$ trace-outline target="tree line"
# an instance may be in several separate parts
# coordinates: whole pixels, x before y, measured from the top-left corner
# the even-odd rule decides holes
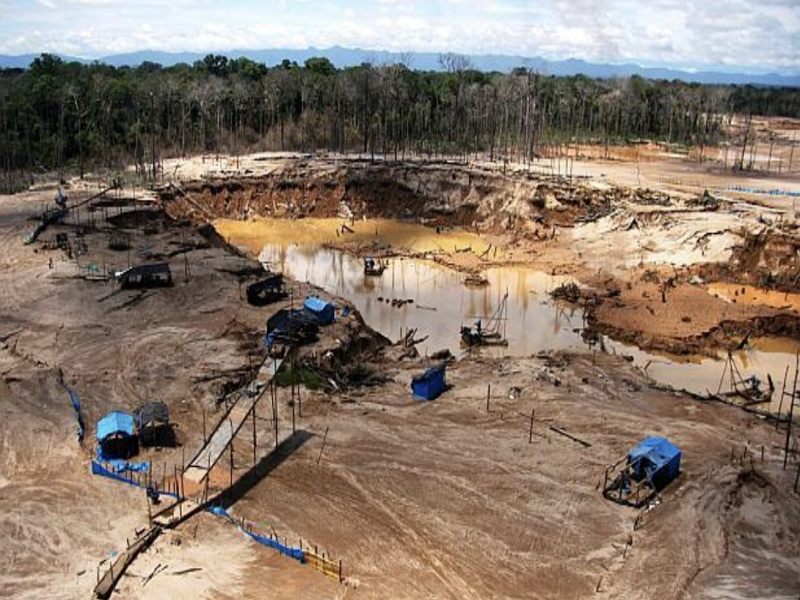
[[[75,171],[82,176],[87,169],[118,170],[133,162],[141,174],[156,178],[163,158],[204,152],[239,154],[265,150],[355,152],[398,159],[411,155],[461,157],[481,156],[493,160],[528,162],[578,144],[616,144],[646,139],[699,148],[726,141],[727,124],[734,113],[797,117],[800,112],[800,89],[689,84],[678,81],[651,81],[636,77],[600,81],[583,76],[555,77],[520,68],[508,74],[472,70],[466,58],[450,54],[440,56],[442,71],[414,71],[402,62],[337,69],[325,58],[311,58],[302,65],[287,61],[270,68],[247,59],[210,55],[192,65],[181,64],[167,68],[148,62],[134,68],[61,61],[57,56],[42,54],[26,69],[0,69],[0,158],[4,171],[3,188],[7,190],[26,185],[36,173]]]

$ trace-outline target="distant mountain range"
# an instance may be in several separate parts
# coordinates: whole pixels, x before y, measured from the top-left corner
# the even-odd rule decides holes
[[[716,84],[751,84],[755,85],[800,87],[800,73],[792,75],[713,71],[688,71],[676,69],[643,67],[632,63],[620,64],[591,63],[576,59],[558,60],[489,54],[468,56],[472,67],[484,71],[508,72],[517,67],[532,68],[542,73],[560,76],[582,74],[594,78],[627,77],[636,74],[649,79],[682,80],[688,82]],[[285,59],[301,64],[310,57],[325,56],[338,68],[355,66],[367,61],[378,64],[398,61],[399,54],[386,51],[375,51],[334,46],[330,48],[241,50],[213,52],[232,58],[246,57],[269,66],[280,64]],[[96,59],[87,59],[60,55],[63,60],[90,63],[96,61],[114,66],[136,66],[146,61],[168,66],[183,63],[191,64],[203,58],[208,52],[183,52],[139,51],[133,53],[109,55]],[[419,70],[440,70],[439,54],[431,52],[412,52],[401,55],[408,59],[411,68]],[[28,54],[17,56],[0,55],[0,68],[26,68],[37,55]]]

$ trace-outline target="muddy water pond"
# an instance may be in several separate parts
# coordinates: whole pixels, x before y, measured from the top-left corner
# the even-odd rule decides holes
[[[245,245],[267,266],[299,281],[307,281],[353,303],[371,327],[393,341],[411,328],[418,329],[417,337],[429,336],[418,348],[424,355],[446,348],[457,354],[462,353],[459,334],[461,325],[472,325],[479,317],[484,322],[498,310],[506,293],[508,297],[504,326],[508,347],[483,349],[499,355],[524,356],[552,350],[591,350],[581,335],[584,321],[581,309],[566,308],[550,298],[549,292],[571,278],[551,276],[538,270],[515,267],[494,268],[484,272],[488,285],[476,288],[464,285],[465,276],[429,261],[393,257],[380,277],[365,277],[362,259],[322,245],[332,239],[338,220],[316,220],[307,228],[267,220],[250,223],[223,221],[215,223],[221,234],[234,243]],[[628,356],[655,381],[702,394],[717,391],[725,364],[724,358],[686,357],[652,353],[605,338],[600,346],[608,352]],[[789,366],[791,380],[799,344],[791,339],[757,339],[751,349],[735,353],[736,364],[743,376],[757,375],[766,385],[768,373],[778,388],[769,409],[777,411],[785,369]],[[403,242],[421,252],[431,244],[476,244],[477,235],[460,233],[432,237],[430,229],[418,225],[379,223],[380,243]],[[374,235],[375,225],[363,225],[365,239]],[[399,306],[391,301],[413,301]]]

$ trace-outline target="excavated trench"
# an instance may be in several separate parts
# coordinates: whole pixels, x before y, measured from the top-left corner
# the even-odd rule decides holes
[[[623,206],[671,208],[675,200],[659,192],[593,185],[537,175],[446,164],[375,164],[361,161],[335,162],[296,161],[267,175],[200,181],[166,189],[161,194],[170,215],[212,221],[225,240],[250,247],[250,252],[297,281],[308,281],[354,303],[370,326],[393,340],[412,327],[431,337],[420,349],[429,353],[458,345],[458,327],[496,312],[506,291],[509,295],[507,325],[510,330],[508,355],[527,355],[541,351],[585,349],[597,344],[608,352],[625,354],[660,382],[697,392],[716,391],[723,363],[719,360],[736,339],[750,334],[758,349],[735,353],[744,370],[766,381],[769,374],[780,388],[784,367],[793,362],[800,321],[796,314],[760,314],[756,317],[722,319],[712,328],[694,328],[690,318],[683,317],[685,332],[677,337],[650,335],[603,318],[607,303],[624,312],[626,305],[607,291],[620,285],[615,280],[599,295],[606,300],[569,311],[548,296],[553,289],[570,278],[554,277],[531,268],[504,263],[503,253],[516,245],[530,244],[545,254],[557,230],[564,231],[618,213]],[[791,234],[775,242],[766,236],[746,238],[728,262],[694,265],[683,270],[678,282],[685,286],[693,275],[702,275],[707,281],[746,282],[792,292],[800,283],[797,248]],[[386,250],[397,257],[381,279],[365,279],[358,255]],[[486,273],[490,284],[484,289],[469,289],[454,270]],[[638,213],[630,227],[658,227],[662,217]],[[581,273],[566,264],[551,271]],[[391,300],[415,300],[398,308]],[[494,247],[493,261],[483,259]],[[691,208],[699,202],[695,199],[684,204]],[[432,264],[431,259],[452,269]],[[719,209],[702,205],[701,210]]]

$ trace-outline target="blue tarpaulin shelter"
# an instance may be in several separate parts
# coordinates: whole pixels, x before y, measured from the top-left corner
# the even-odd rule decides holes
[[[446,388],[445,374],[446,366],[443,362],[440,366],[428,368],[423,374],[416,376],[412,379],[411,386],[415,397],[422,400],[435,400]]]
[[[335,308],[333,304],[325,301],[317,297],[308,297],[304,303],[304,309],[308,311],[315,316],[320,325],[327,325],[333,323],[335,319]]]
[[[134,435],[134,417],[126,412],[112,411],[103,417],[97,424],[96,435],[103,459],[118,458],[127,458],[135,453],[138,449]]]
[[[640,480],[646,477],[650,479],[657,490],[661,490],[679,475],[680,469],[681,451],[665,438],[657,437],[647,437],[627,453],[628,462],[633,468],[634,477]]]

